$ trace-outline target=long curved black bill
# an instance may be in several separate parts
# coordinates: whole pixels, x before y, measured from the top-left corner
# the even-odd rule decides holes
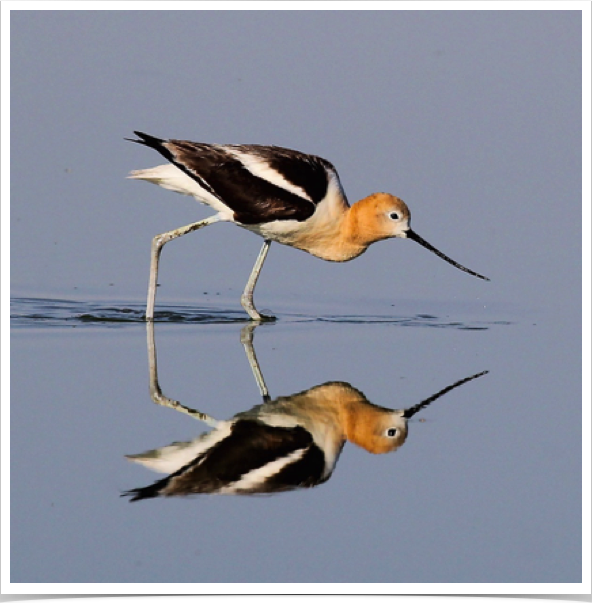
[[[480,377],[488,373],[490,371],[486,370],[460,380],[451,385],[450,385],[433,395],[419,403],[405,410],[403,414],[404,418],[408,419],[427,406],[442,396],[454,389],[472,380]]]
[[[453,260],[437,249],[421,237],[410,228],[406,233],[407,238],[413,240],[434,253],[441,258],[455,267],[481,279],[489,281],[490,279],[463,266]]]

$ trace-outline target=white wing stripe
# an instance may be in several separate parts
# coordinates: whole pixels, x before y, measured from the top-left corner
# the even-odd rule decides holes
[[[263,159],[254,155],[225,147],[226,152],[238,159],[249,172],[255,176],[263,179],[278,187],[294,194],[311,202],[313,201],[303,188],[299,187],[285,179],[284,175],[273,168]]]
[[[302,448],[294,451],[288,455],[283,457],[250,471],[242,476],[241,479],[220,490],[220,493],[231,493],[243,490],[247,490],[257,486],[263,483],[268,479],[280,472],[286,466],[300,459],[304,454],[307,448]]]

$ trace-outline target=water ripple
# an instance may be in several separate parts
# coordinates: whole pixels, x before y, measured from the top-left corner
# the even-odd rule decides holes
[[[11,298],[11,327],[18,328],[103,326],[110,327],[119,327],[144,322],[145,306],[139,303],[103,304],[97,302],[24,297]],[[510,325],[509,321],[500,320],[484,321],[475,320],[465,321],[452,320],[425,313],[410,315],[344,314],[317,316],[292,313],[278,316],[280,321],[364,324],[380,324],[404,327],[414,327],[482,331],[501,325]],[[155,313],[155,321],[167,323],[211,324],[234,323],[246,323],[248,319],[242,310],[220,309],[190,305],[169,305]]]
[[[31,327],[82,326],[86,325],[121,326],[137,323],[144,323],[145,309],[144,304],[126,304],[116,305],[112,303],[108,305],[95,302],[54,299],[30,298],[11,298],[11,327]],[[191,323],[200,322],[213,323],[242,322],[246,320],[244,314],[238,311],[205,309],[192,306],[168,306],[165,310],[154,313],[157,322],[172,322]]]

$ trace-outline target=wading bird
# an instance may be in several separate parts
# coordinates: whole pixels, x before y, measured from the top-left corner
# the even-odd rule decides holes
[[[241,297],[241,304],[252,320],[259,321],[271,318],[261,314],[256,310],[253,300],[254,288],[272,241],[300,249],[322,259],[337,262],[349,261],[361,255],[373,242],[395,237],[412,239],[457,268],[481,279],[489,279],[459,264],[438,250],[411,229],[409,208],[400,198],[387,193],[374,193],[350,206],[333,164],[322,158],[275,146],[214,144],[199,143],[182,140],[163,140],[135,130],[138,139],[127,139],[156,150],[171,163],[152,168],[132,171],[128,178],[148,181],[175,192],[191,196],[218,212],[203,220],[157,235],[152,242],[146,321],[154,320],[159,258],[164,245],[171,240],[216,222],[232,222],[263,237],[264,242]]]

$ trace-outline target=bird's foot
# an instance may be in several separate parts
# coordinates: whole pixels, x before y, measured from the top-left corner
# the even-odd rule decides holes
[[[276,317],[271,315],[265,315],[258,312],[254,305],[252,296],[244,295],[241,298],[241,304],[251,319],[253,321],[258,323],[265,322],[272,322],[276,320]]]

